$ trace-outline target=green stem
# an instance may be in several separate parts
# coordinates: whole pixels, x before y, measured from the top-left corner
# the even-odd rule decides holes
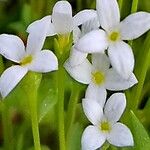
[[[59,138],[59,142],[60,150],[66,150],[65,135],[64,119],[64,78],[65,72],[63,71],[65,71],[63,67],[63,65],[60,65],[57,76],[58,80],[58,126]]]
[[[30,113],[31,117],[32,129],[34,141],[34,144],[35,150],[41,150],[40,140],[39,131],[38,121],[37,110],[37,96],[34,92],[33,94],[30,93],[29,101]]]
[[[120,15],[121,13],[121,12],[123,4],[123,0],[118,0],[118,2],[120,10]]]
[[[137,12],[138,6],[138,0],[133,0],[132,2],[131,13],[133,13]]]
[[[2,118],[3,130],[4,144],[4,149],[7,150],[13,150],[14,148],[13,141],[12,128],[11,128],[12,126],[10,117],[8,107],[7,109],[6,103],[2,102],[1,101],[2,114]]]
[[[78,83],[75,83],[72,88],[72,90],[69,103],[68,106],[67,119],[68,121],[66,127],[67,125],[67,142],[70,137],[71,129],[71,128],[74,121],[76,109],[76,106],[78,102],[79,98],[80,89],[78,85]]]
[[[134,98],[135,99],[134,104],[133,106],[137,108],[139,105],[141,98],[142,91],[143,89],[144,83],[146,76],[149,66],[150,54],[150,42],[149,44],[150,40],[150,31],[145,41],[144,45],[144,49],[145,53],[142,55],[144,55],[143,58],[144,58],[142,62],[142,68],[140,69],[140,73],[138,77],[139,79],[138,85],[137,85],[135,90],[133,94]]]

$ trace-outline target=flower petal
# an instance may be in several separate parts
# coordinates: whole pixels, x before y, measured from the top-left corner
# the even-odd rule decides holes
[[[121,123],[118,123],[114,124],[114,125],[111,132],[110,133],[107,139],[110,144],[121,147],[129,146],[133,146],[134,144],[133,137],[131,132],[129,128],[123,124]]]
[[[80,39],[81,35],[81,29],[80,31],[79,27],[75,27],[73,30],[73,43],[75,43]]]
[[[81,28],[82,32],[82,36],[83,36],[89,32],[93,30],[95,30],[99,29],[100,25],[98,18],[98,16],[95,16],[97,17],[90,19],[92,20],[89,20],[86,22],[82,24]]]
[[[95,100],[99,103],[102,108],[103,108],[104,104],[105,104],[106,100],[107,93],[105,88],[102,86],[97,86],[93,84],[89,84],[88,88],[87,89],[85,94],[85,98],[89,98],[90,99]]]
[[[1,76],[0,81],[0,91],[3,98],[5,98],[21,80],[26,74],[27,73],[27,69],[17,65],[15,66],[13,66],[5,70]]]
[[[43,17],[43,18],[32,23],[28,26],[27,31],[29,33],[33,33],[37,34],[37,33],[41,34],[41,31],[45,30],[47,32],[47,36],[52,36],[56,34],[54,25],[52,24],[51,20],[51,16],[49,15],[50,16]]]
[[[122,21],[120,25],[121,31],[121,35],[123,40],[130,40],[135,39],[139,37],[150,29],[150,13],[144,12],[137,12],[139,13],[135,13],[130,15]]]
[[[133,71],[134,65],[134,57],[131,47],[126,43],[122,41],[121,41],[111,45],[110,46],[108,50],[108,53],[111,63],[112,66],[123,78],[128,79],[129,77]]]
[[[40,52],[44,44],[46,37],[46,32],[45,34],[42,30],[41,33],[42,34],[37,34],[39,33],[35,34],[34,32],[29,34],[28,36],[27,43],[26,51],[28,55],[30,55]]]
[[[114,94],[110,97],[106,103],[104,110],[104,113],[107,119],[113,123],[117,122],[120,118],[124,111],[126,106],[126,99],[125,94],[121,93],[116,93]]]
[[[88,9],[87,10],[83,10],[77,13],[73,18],[74,26],[78,26],[88,21],[97,17],[97,12],[96,11],[91,9],[92,10]]]
[[[90,32],[84,36],[75,44],[75,48],[79,50],[80,51],[86,52],[89,53],[100,52],[104,52],[105,48],[106,49],[108,45],[107,36],[106,38],[106,33],[102,30],[95,30]]]
[[[106,76],[106,83],[105,85],[106,89],[114,91],[124,90],[128,89],[133,86],[138,82],[134,74],[132,73],[129,77],[128,79],[125,79],[120,76],[114,69],[109,69]]]
[[[110,31],[113,27],[114,28],[119,25],[120,19],[120,14],[118,4],[116,0],[97,0],[96,2],[97,10],[99,17],[102,28],[106,30],[106,31]]]
[[[87,59],[83,62],[81,62],[83,63],[74,67],[71,67],[71,66],[68,60],[65,62],[64,66],[67,71],[70,75],[71,76],[77,81],[84,84],[89,84],[91,80],[91,71],[92,67],[89,61]]]
[[[38,53],[34,56],[33,61],[31,64],[31,65],[28,66],[29,70],[37,72],[41,72],[43,73],[53,71],[58,69],[58,62],[57,58],[54,53],[49,50],[42,50],[42,51]]]
[[[6,58],[15,62],[19,63],[22,58],[24,57],[25,53],[25,49],[24,44],[20,38],[14,35],[5,34],[1,34],[0,37],[0,54],[4,56]]]
[[[52,21],[54,25],[55,29],[55,30],[57,33],[58,34],[66,34],[70,33],[73,29],[73,21],[72,12],[72,8],[69,2],[65,1],[60,1],[56,3],[53,9],[52,17]]]
[[[86,98],[82,100],[82,104],[84,112],[90,122],[95,125],[99,125],[99,123],[101,120],[103,116],[103,107],[101,107],[101,106],[96,100],[88,98]]]
[[[92,126],[88,126],[84,131],[83,133],[81,142],[82,146],[82,150],[94,150],[102,146],[106,139],[106,138],[103,133],[102,135],[100,131],[97,127]]]
[[[99,71],[104,71],[104,72],[108,70],[110,66],[110,61],[106,54],[104,53],[98,53],[100,54],[96,53],[94,54],[92,54],[92,63],[95,68],[101,70]]]
[[[70,53],[69,59],[68,60],[72,68],[73,67],[79,65],[84,61],[85,61],[86,58],[88,54],[86,53],[81,52],[77,50],[73,47],[72,48],[72,49]]]

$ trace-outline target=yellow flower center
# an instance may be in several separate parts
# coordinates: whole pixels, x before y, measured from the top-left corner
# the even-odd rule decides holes
[[[102,122],[101,122],[100,126],[100,130],[104,132],[110,132],[111,128],[111,126],[108,121],[104,121]]]
[[[102,72],[98,71],[97,71],[93,73],[92,74],[92,78],[94,83],[98,85],[102,84],[104,82],[105,78],[104,74]]]
[[[29,55],[25,57],[21,60],[20,65],[23,66],[31,63],[33,59],[31,55]]]
[[[112,32],[109,36],[110,41],[116,42],[115,41],[119,40],[120,36],[119,32]]]

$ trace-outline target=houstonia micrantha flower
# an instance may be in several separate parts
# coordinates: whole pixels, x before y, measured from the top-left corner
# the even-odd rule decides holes
[[[86,58],[81,64],[74,67],[71,66],[68,60],[65,64],[65,68],[72,77],[79,82],[85,84],[89,84],[89,85],[86,92],[86,97],[90,98],[91,97],[97,97],[101,98],[102,101],[105,100],[106,96],[106,89],[114,91],[123,90],[127,89],[131,87],[138,82],[134,74],[132,73],[128,79],[125,79],[120,76],[113,68],[109,68],[110,66],[110,62],[108,57],[104,54],[98,53],[100,54],[93,54],[92,57],[92,65]]]
[[[3,34],[1,35],[0,36],[0,54],[1,54],[6,58],[16,63],[17,64],[11,67],[10,67],[4,71],[0,78],[0,91],[3,98],[5,98],[11,91],[20,81],[26,74],[29,71],[39,72],[42,73],[49,72],[55,70],[57,70],[58,66],[58,62],[56,56],[49,50],[41,50],[43,46],[45,39],[44,35],[43,38],[38,36],[39,35],[35,36],[35,34],[30,34],[28,37],[27,45],[26,50],[24,44],[20,38],[14,35]]]
[[[132,14],[127,17],[121,22],[120,21],[120,14],[118,5],[116,0],[97,0],[97,11],[99,18],[99,19],[101,26],[104,30],[98,29],[100,30],[95,30],[87,34],[79,40],[75,47],[79,50],[88,53],[102,52],[106,49],[108,48],[108,54],[109,56],[111,61],[111,65],[115,68],[118,73],[125,78],[129,77],[133,71],[134,65],[134,58],[132,50],[130,46],[122,40],[131,40],[135,39],[139,37],[143,34],[150,29],[150,13],[144,12],[140,12]]]
[[[94,99],[83,99],[82,103],[85,114],[89,120],[93,125],[89,125],[84,131],[82,137],[82,142],[81,140],[82,146],[82,150],[94,150],[99,148],[103,145],[106,140],[111,144],[120,147],[129,146],[133,146],[134,144],[133,138],[131,133],[128,127],[118,121],[123,113],[126,106],[126,99],[124,94],[122,93],[116,93],[111,96],[108,100],[104,106],[104,110],[100,103],[101,103],[99,98],[99,101]]]
[[[35,31],[39,30],[39,26],[43,26],[42,27],[47,29],[47,36],[52,36],[56,34],[59,35],[66,35],[71,33],[75,27],[80,25],[89,20],[92,18],[96,18],[94,17],[98,15],[97,14],[95,10],[85,10],[81,11],[78,13],[73,17],[72,14],[72,8],[69,2],[65,1],[58,1],[55,5],[53,9],[52,15],[47,16],[43,18],[40,20],[34,22],[28,27],[27,31],[30,33],[34,32]]]

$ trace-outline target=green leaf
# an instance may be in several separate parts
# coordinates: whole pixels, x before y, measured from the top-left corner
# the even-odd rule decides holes
[[[46,74],[48,75],[43,76],[43,80],[42,81],[40,87],[38,91],[38,98],[39,100],[38,107],[39,111],[38,109],[39,117],[39,121],[40,123],[43,119],[51,110],[55,105],[57,101],[57,91],[55,85],[54,81],[55,83],[55,81],[52,75],[51,76],[52,72],[51,74]]]
[[[83,130],[83,128],[81,124],[77,123],[72,126],[72,131],[71,129],[72,132],[70,134],[70,138],[68,140],[68,144],[67,147],[68,145],[68,150],[81,150],[81,138]]]
[[[123,148],[123,150],[134,150],[132,149],[137,150],[150,150],[150,139],[148,134],[144,127],[137,117],[135,115],[132,110],[131,112],[130,110],[128,121],[127,123],[129,127],[130,128],[133,135],[134,141],[134,147],[128,148]]]

